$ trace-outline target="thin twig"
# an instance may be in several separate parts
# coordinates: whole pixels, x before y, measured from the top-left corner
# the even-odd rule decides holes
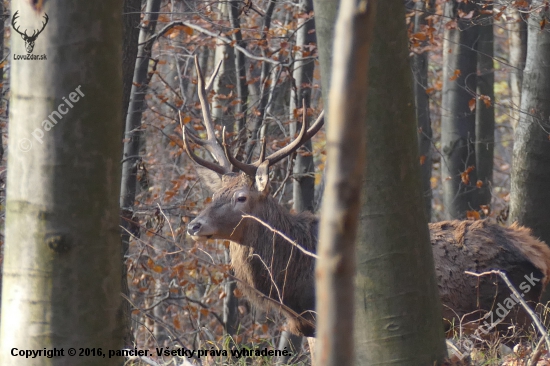
[[[248,215],[244,214],[246,215],[242,215],[242,218],[250,218],[255,220],[273,232],[279,235],[288,242],[296,247],[305,254],[317,259],[318,259],[318,255],[305,249],[300,245],[291,239],[283,233],[275,229],[260,219],[254,216]]]

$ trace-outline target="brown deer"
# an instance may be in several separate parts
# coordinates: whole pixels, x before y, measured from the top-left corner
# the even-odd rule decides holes
[[[314,255],[317,243],[318,219],[311,213],[290,213],[269,194],[268,168],[292,153],[305,141],[313,136],[323,123],[322,114],[309,130],[304,122],[297,138],[284,148],[265,157],[265,142],[258,161],[253,164],[242,163],[230,154],[223,132],[223,147],[217,141],[206,96],[203,77],[197,64],[199,93],[207,135],[206,141],[200,139],[184,129],[184,146],[189,156],[197,163],[216,173],[208,179],[215,192],[211,203],[188,226],[188,233],[195,239],[211,238],[229,240],[232,265],[243,293],[254,303],[265,309],[279,307],[288,320],[290,331],[296,334],[311,337],[315,334],[315,306]],[[479,310],[489,311],[501,304],[509,306],[509,292],[503,282],[494,276],[476,277],[466,274],[466,270],[476,272],[499,269],[507,273],[509,278],[524,294],[525,300],[537,302],[550,277],[550,250],[546,244],[533,237],[528,229],[513,225],[507,228],[484,221],[447,221],[429,225],[439,290],[444,308],[444,318],[451,322],[479,320]],[[207,149],[216,160],[217,164],[198,157],[191,150],[189,140]],[[519,323],[528,321],[524,314],[520,314]],[[283,234],[301,247],[292,244],[278,233]]]

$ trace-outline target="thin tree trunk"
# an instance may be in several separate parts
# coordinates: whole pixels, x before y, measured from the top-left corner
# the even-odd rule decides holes
[[[447,3],[445,7],[445,15],[456,22],[456,28],[447,26],[444,35],[444,46],[443,50],[444,58],[442,114],[441,128],[442,144],[442,164],[443,199],[445,207],[445,214],[448,219],[465,218],[467,211],[478,209],[476,185],[477,177],[475,166],[476,162],[475,151],[475,115],[471,102],[475,107],[475,100],[477,65],[477,54],[475,50],[479,34],[478,27],[472,24],[470,20],[459,17],[459,9],[463,15],[475,10],[476,5],[471,2],[459,2],[454,0]]]
[[[139,45],[133,76],[133,81],[131,85],[130,102],[126,116],[124,145],[120,202],[120,206],[122,218],[121,223],[122,228],[121,238],[123,256],[127,253],[129,247],[130,233],[135,233],[140,229],[133,222],[135,221],[133,208],[137,190],[137,182],[136,177],[138,165],[140,161],[140,148],[142,141],[141,120],[143,111],[145,107],[145,97],[147,90],[146,84],[149,61],[151,54],[150,46]],[[147,0],[146,13],[139,34],[139,44],[143,43],[154,34],[157,19],[161,0]],[[124,270],[122,282],[128,281]],[[126,344],[130,341],[126,335]]]
[[[412,57],[412,67],[415,81],[414,86],[414,91],[416,111],[416,116],[418,127],[418,141],[420,152],[420,158],[422,177],[422,190],[425,202],[425,207],[429,220],[431,217],[431,210],[432,192],[431,188],[432,162],[431,150],[432,146],[432,130],[430,116],[430,112],[429,97],[426,91],[428,84],[428,51],[424,50],[420,53],[414,53]],[[431,0],[427,2],[419,1],[414,4],[413,10],[415,10],[413,33],[426,32],[422,27],[427,25],[426,20],[427,12],[433,11],[434,0]],[[427,42],[421,42],[422,46],[426,46]]]
[[[315,273],[316,278],[317,340],[315,355],[315,364],[324,366],[339,365],[350,365],[354,363],[354,344],[353,340],[354,320],[353,314],[354,304],[355,242],[360,205],[361,183],[365,158],[365,144],[364,137],[366,113],[365,112],[370,42],[376,10],[376,1],[367,1],[346,0],[341,3],[335,31],[333,69],[330,95],[329,122],[327,133],[327,158],[330,168],[327,172],[326,184],[321,211],[318,257]]]
[[[313,175],[314,165],[312,151],[312,143],[309,139],[300,149],[297,154],[294,166],[293,177],[293,207],[297,212],[314,210],[315,179]],[[290,106],[290,120],[303,120],[296,111],[303,107],[302,103],[305,102],[305,110],[303,110],[307,119],[307,110],[311,104],[311,95],[313,80],[314,63],[313,60],[295,61],[293,73],[294,85],[291,91]],[[295,59],[301,59],[306,56],[310,55],[310,46],[316,43],[315,31],[315,24],[312,18],[305,17],[303,21],[298,23],[298,30],[296,36],[296,46],[300,48],[295,54]],[[313,10],[313,5],[312,0],[299,0],[299,12],[305,15],[310,14]],[[293,123],[291,127],[291,136],[294,136],[296,132],[301,128],[301,123]]]
[[[409,64],[404,6],[402,0],[378,0],[376,21],[370,60],[366,129],[366,158],[356,260],[357,266],[356,282],[355,341],[358,365],[431,365],[443,361],[446,351],[442,323],[442,315],[428,228],[421,192],[421,176],[418,163],[413,87]]]
[[[14,0],[11,5],[20,12],[18,20],[26,27],[35,27],[43,22],[46,12],[50,20],[34,47],[34,54],[46,54],[47,60],[11,62],[10,143],[8,170],[3,300],[0,339],[0,365],[120,365],[123,360],[119,357],[107,358],[70,356],[70,348],[117,350],[122,346],[122,326],[120,317],[121,265],[119,215],[121,137],[122,72],[121,68],[122,24],[121,13],[122,1],[102,0],[91,2],[62,0],[44,3],[41,8],[33,8],[32,1]],[[12,355],[15,350],[58,350],[57,357],[26,358]],[[26,54],[25,45],[21,37],[12,36],[12,54]]]
[[[510,52],[510,63],[513,68],[510,73],[511,110],[510,112],[512,127],[516,129],[520,116],[521,90],[527,51],[527,23],[522,14],[514,7],[509,7],[510,15],[508,22],[509,48]]]
[[[123,5],[123,25],[122,72],[123,90],[121,127],[124,129],[130,97],[138,47],[139,28],[141,7],[141,0],[124,0]],[[131,306],[127,301],[123,301],[121,309],[121,318],[123,322],[124,330],[124,345],[127,347],[133,347],[134,341],[132,330],[131,313]],[[121,231],[121,251],[123,260],[121,280],[122,293],[129,296],[129,290],[127,276],[127,267],[125,264],[125,256],[128,252],[129,236],[126,231]]]
[[[214,66],[223,61],[215,80],[213,88],[215,92],[215,96],[212,102],[212,115],[217,124],[225,126],[228,132],[233,132],[235,120],[231,105],[231,101],[228,97],[233,91],[236,83],[235,54],[234,48],[224,43],[216,45],[214,59]],[[231,10],[231,4],[222,1],[219,5],[219,21],[226,23],[229,19],[229,14]]]
[[[327,125],[330,123],[328,110],[329,104],[329,94],[331,82],[333,51],[334,28],[340,1],[328,0],[313,0],[315,15],[315,30],[317,41],[317,46],[319,57],[323,100],[325,108],[325,116]]]
[[[240,101],[237,108],[237,113],[236,131],[240,133],[246,127],[246,114],[248,106],[248,90],[246,74],[245,54],[235,49],[235,67],[237,80],[236,85],[237,96]],[[242,33],[240,27],[239,12],[240,14],[240,7],[242,3],[240,0],[230,0],[230,11],[229,15],[232,28],[235,30],[232,35],[232,38],[238,46],[245,48],[246,44],[242,41]]]
[[[478,205],[490,205],[491,201],[491,189],[493,173],[493,165],[495,130],[494,91],[493,42],[493,3],[489,3],[482,8],[486,14],[482,17],[482,23],[479,27],[478,56],[477,98],[476,103],[476,142],[475,146],[477,178],[481,186],[476,185],[478,188]]]
[[[123,79],[123,101],[122,105],[123,111],[122,115],[123,121],[122,126],[124,127],[129,104],[133,78],[138,48],[139,29],[141,8],[142,0],[124,0],[123,5],[123,32],[122,65]]]
[[[549,18],[550,12],[543,9],[540,13],[532,11],[528,23],[528,48],[526,64],[523,77],[522,99],[521,106],[522,113],[515,134],[513,154],[511,189],[510,222],[517,222],[532,229],[534,236],[550,244],[550,226],[547,221],[550,216],[550,142],[549,138],[550,124],[550,65],[548,61],[550,57],[550,36],[548,25],[541,31],[540,26],[542,17]],[[533,1],[533,7],[543,6],[544,1]]]
[[[251,136],[247,142],[245,153],[246,162],[249,163],[252,159],[253,153],[259,139],[260,134],[260,130],[265,119],[265,113],[269,99],[270,92],[274,85],[269,86],[267,82],[271,79],[269,75],[272,70],[270,64],[266,62],[262,62],[261,68],[259,101],[256,114],[251,123]],[[271,26],[271,22],[276,3],[276,0],[271,0],[266,10],[264,18],[263,30],[265,39]],[[266,57],[265,49],[262,49],[262,55]]]

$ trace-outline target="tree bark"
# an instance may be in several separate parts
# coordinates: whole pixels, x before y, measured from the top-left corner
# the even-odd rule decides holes
[[[445,14],[453,23],[447,25],[444,34],[444,46],[443,50],[444,60],[442,109],[444,111],[441,123],[442,149],[442,163],[443,199],[445,207],[445,214],[448,219],[464,218],[467,211],[478,209],[476,184],[477,180],[475,148],[475,113],[472,109],[470,103],[475,104],[475,99],[477,64],[476,43],[479,35],[478,28],[469,19],[459,18],[459,10],[464,14],[468,14],[477,7],[473,2],[459,2],[452,0],[445,5]]]
[[[364,127],[365,129],[367,81],[370,44],[376,9],[376,1],[367,1],[346,0],[342,1],[336,25],[334,48],[334,63],[330,93],[329,122],[327,132],[327,160],[330,167],[327,171],[326,185],[321,212],[318,258],[315,272],[316,280],[317,334],[317,349],[314,360],[316,365],[350,365],[354,363],[353,329],[354,325],[353,311],[354,307],[355,243],[360,203],[361,184],[365,155]]]
[[[514,130],[517,126],[520,116],[521,90],[523,78],[523,72],[525,65],[527,50],[527,23],[518,9],[514,7],[509,7],[510,15],[508,25],[510,59],[510,63],[513,68],[510,73],[511,110],[511,123]]]
[[[357,250],[356,255],[357,270],[356,279],[355,342],[358,365],[432,365],[443,360],[446,354],[442,322],[441,304],[438,292],[429,234],[421,190],[421,177],[418,162],[418,151],[412,81],[409,62],[404,6],[401,0],[378,0],[376,21],[370,59],[369,82],[365,140],[367,146]]]
[[[542,10],[540,13],[532,12],[528,22],[528,48],[526,66],[524,71],[521,104],[522,113],[515,134],[513,153],[511,188],[510,223],[515,221],[532,229],[534,236],[550,244],[550,227],[547,222],[550,215],[550,171],[549,167],[550,161],[550,66],[547,61],[550,57],[550,34],[548,30],[548,25],[541,31],[540,26],[542,17],[549,18],[550,12]],[[533,1],[533,7],[541,7],[544,1]]]
[[[479,27],[478,56],[477,63],[478,63],[477,88],[476,113],[476,139],[475,148],[477,179],[482,184],[478,188],[478,205],[491,205],[491,191],[493,172],[494,142],[495,138],[494,84],[493,47],[493,6],[491,2],[483,7],[482,23]]]
[[[328,0],[313,0],[315,15],[315,26],[321,75],[321,81],[323,93],[323,98],[325,109],[325,118],[330,118],[328,110],[329,104],[329,93],[330,89],[332,68],[333,48],[333,43],[335,24],[340,1]],[[326,119],[327,126],[330,121]]]
[[[134,203],[137,191],[137,170],[140,160],[140,149],[142,136],[141,123],[142,114],[145,107],[145,96],[147,92],[147,74],[152,45],[140,45],[137,52],[137,56],[134,60],[135,65],[133,75],[133,80],[131,84],[130,102],[126,116],[124,133],[125,137],[122,165],[122,175],[120,201],[122,231],[121,232],[122,252],[125,256],[129,247],[130,233],[136,233],[140,230],[134,223]],[[143,43],[154,34],[157,19],[161,0],[147,0],[146,11],[143,23],[139,32],[139,44]],[[129,305],[123,304],[123,316],[128,323],[127,327],[131,328],[131,316]],[[126,271],[124,267],[122,274],[123,289],[127,288]],[[125,336],[125,344],[131,347],[131,335],[127,332]]]
[[[139,29],[141,8],[141,4],[142,0],[124,0],[123,5],[123,37],[122,60],[123,90],[123,101],[122,105],[123,111],[122,115],[123,121],[122,126],[124,127],[129,104],[133,78],[138,48]]]
[[[15,60],[11,63],[10,146],[7,192],[5,260],[0,346],[0,365],[121,365],[121,357],[71,357],[68,353],[69,348],[116,350],[122,346],[122,329],[119,315],[121,259],[120,250],[119,211],[121,138],[122,66],[122,1],[102,0],[91,2],[78,2],[63,0],[45,3],[40,7],[28,1],[12,1],[13,8],[18,10],[20,24],[26,28],[40,26],[46,12],[50,20],[34,47],[34,55],[46,54],[47,60],[25,61]],[[52,358],[43,357],[31,358],[11,356],[14,348],[21,350],[65,350]],[[12,54],[26,54],[25,45],[21,37],[12,36]]]
[[[248,108],[248,90],[246,74],[246,70],[245,55],[241,52],[237,50],[234,50],[235,55],[234,60],[237,80],[236,85],[237,96],[241,103],[237,105],[237,114],[236,131],[240,133],[246,127],[246,112]],[[239,17],[241,1],[239,0],[230,0],[230,11],[229,15],[232,28],[236,31],[232,34],[232,39],[237,43],[235,44],[243,48],[247,45],[243,41],[240,26],[240,21]]]
[[[310,139],[298,151],[294,165],[293,176],[293,207],[297,212],[314,210],[315,180],[313,173],[314,169],[314,165],[312,151],[312,143]],[[313,60],[295,61],[293,73],[294,85],[291,91],[290,106],[290,120],[302,120],[297,112],[297,110],[303,107],[302,102],[306,103],[304,112],[307,118],[307,110],[311,104],[311,93],[313,81],[314,64]],[[303,21],[298,23],[298,30],[296,36],[296,46],[301,48],[295,54],[295,59],[300,59],[310,54],[310,46],[314,45],[316,41],[315,32],[315,23],[311,17],[301,18]],[[313,10],[313,5],[312,0],[300,0],[299,7],[299,12],[303,14],[310,14]],[[294,136],[296,132],[301,128],[301,123],[296,122],[291,125],[291,136]]]
[[[414,79],[414,92],[416,111],[416,116],[418,127],[418,139],[422,177],[422,188],[428,220],[431,218],[432,194],[431,186],[432,166],[432,158],[431,154],[432,144],[432,130],[430,116],[429,96],[426,91],[428,84],[428,51],[422,49],[422,53],[414,53],[411,60]],[[413,10],[415,10],[413,33],[419,33],[425,32],[423,27],[427,25],[426,20],[427,12],[433,11],[434,1],[431,0],[427,2],[421,1],[414,3]],[[421,46],[425,46],[428,42],[421,42]]]

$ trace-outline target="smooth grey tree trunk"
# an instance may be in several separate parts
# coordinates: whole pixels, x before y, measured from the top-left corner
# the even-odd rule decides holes
[[[540,26],[541,16],[549,18],[550,12],[546,11],[540,13],[532,13],[528,22],[528,47],[526,65],[523,76],[523,83],[521,103],[522,114],[515,132],[511,185],[510,222],[517,222],[532,229],[534,236],[550,244],[550,167],[550,63],[550,35],[548,25],[541,31]],[[533,1],[533,6],[541,6],[544,1]]]
[[[491,205],[491,194],[493,171],[494,144],[495,136],[495,115],[494,106],[495,98],[494,93],[493,38],[493,17],[492,13],[493,7],[492,3],[484,6],[483,10],[490,13],[483,16],[479,31],[477,62],[478,63],[477,84],[476,116],[476,140],[475,149],[477,178],[480,183],[480,187],[476,183],[478,198],[477,205]]]
[[[414,78],[414,92],[418,130],[418,139],[422,177],[422,190],[428,219],[431,219],[432,193],[431,187],[432,165],[432,158],[431,154],[432,144],[432,130],[430,116],[430,111],[429,96],[426,91],[428,87],[428,50],[421,53],[414,53],[411,59]],[[429,12],[433,12],[434,0],[427,1],[429,2],[419,1],[413,4],[413,10],[415,10],[413,33],[420,33],[424,32],[423,27],[427,25],[426,18]],[[428,42],[424,40],[421,45],[426,46]]]
[[[125,122],[121,188],[120,201],[122,231],[121,236],[123,256],[127,253],[129,247],[130,233],[136,234],[139,229],[134,223],[134,203],[137,191],[137,170],[140,159],[140,149],[142,142],[141,118],[145,105],[145,96],[147,92],[147,76],[152,44],[138,46],[137,57],[134,61],[135,64],[131,86],[130,100]],[[147,0],[146,13],[139,32],[139,44],[143,43],[154,34],[161,0]],[[125,271],[122,281],[127,281]],[[126,344],[130,338],[126,336]],[[127,312],[127,305],[123,309]]]
[[[516,129],[520,116],[521,90],[522,86],[523,72],[525,65],[527,50],[527,22],[524,15],[514,7],[509,7],[510,15],[507,25],[509,42],[510,57],[509,61],[513,68],[510,73],[511,110],[510,112],[512,128]]]
[[[241,132],[246,127],[246,116],[248,105],[248,90],[246,74],[246,70],[245,55],[241,52],[237,50],[234,50],[235,56],[234,58],[237,82],[236,83],[236,90],[237,96],[241,103],[237,105],[236,111],[238,114],[235,128],[237,132]],[[232,38],[238,46],[245,48],[246,44],[242,38],[242,33],[240,27],[240,7],[243,3],[239,0],[230,0],[230,10],[229,15],[232,28],[235,30],[232,34]]]
[[[438,292],[429,234],[421,189],[421,176],[417,140],[412,77],[410,71],[404,6],[402,0],[378,0],[373,42],[370,57],[369,82],[365,139],[367,148],[356,257],[357,269],[356,279],[355,346],[357,357],[356,365],[431,365],[442,361],[446,354],[442,321],[441,304]]]
[[[328,111],[329,102],[328,99],[330,89],[332,68],[333,48],[333,43],[335,24],[340,1],[330,0],[313,0],[315,16],[315,28],[321,75],[321,81],[323,93],[323,98],[325,109],[325,116],[328,125],[330,117]]]
[[[217,44],[214,53],[214,68],[221,60],[222,64],[216,77],[213,88],[215,95],[212,101],[212,115],[216,123],[226,127],[227,132],[234,132],[235,122],[234,112],[232,110],[231,101],[228,97],[233,91],[237,81],[236,74],[235,52],[234,48],[224,43],[222,44]],[[218,6],[218,15],[219,21],[225,23],[229,21],[230,17],[230,12],[232,7],[229,2],[221,2]]]
[[[122,345],[122,326],[120,317],[121,265],[119,219],[122,81],[122,1],[100,0],[94,2],[61,0],[43,3],[42,10],[34,9],[29,1],[13,0],[11,9],[19,11],[18,25],[30,29],[40,27],[47,12],[50,21],[37,39],[34,49],[34,55],[46,54],[47,60],[13,60],[11,64],[10,137],[8,168],[3,300],[0,339],[0,365],[49,365],[121,365],[121,357],[72,357],[68,355],[69,348],[119,349]],[[13,349],[23,350],[64,349],[64,356],[28,358],[10,355]],[[25,45],[21,37],[12,36],[12,55],[26,54]]]
[[[476,186],[477,178],[475,148],[475,114],[471,102],[475,107],[475,100],[477,65],[476,45],[479,35],[478,27],[472,24],[470,20],[458,17],[458,9],[467,14],[477,7],[471,2],[466,3],[453,0],[445,4],[445,16],[456,21],[456,28],[446,28],[444,34],[443,56],[444,60],[441,132],[442,144],[442,154],[441,165],[443,188],[443,200],[445,208],[445,215],[447,219],[465,218],[467,211],[479,209],[477,202],[478,194]]]
[[[141,6],[142,0],[123,0],[123,47],[122,57],[123,87],[123,111],[122,115],[123,121],[122,126],[124,127],[131,94],[132,84],[138,48],[139,29]]]
[[[123,13],[122,17],[123,21],[122,74],[123,90],[121,123],[122,129],[124,129],[131,91],[138,47],[139,28],[141,7],[141,0],[123,0]],[[124,324],[124,345],[127,347],[133,347],[134,343],[131,320],[131,306],[127,301],[123,301],[121,309],[121,317]],[[121,241],[122,245],[121,250],[123,260],[121,280],[122,293],[129,296],[129,290],[127,278],[127,268],[125,264],[125,256],[128,250],[129,236],[124,229],[121,233]]]
[[[314,212],[315,183],[313,155],[312,154],[312,143],[309,139],[298,151],[295,160],[293,170],[293,208],[296,212],[309,211]],[[313,74],[315,65],[313,60],[298,60],[293,65],[293,84],[290,95],[290,120],[303,119],[295,112],[305,104],[305,111],[307,119],[307,109],[311,104],[311,94],[313,82]],[[311,53],[309,46],[316,43],[315,30],[315,24],[313,18],[301,18],[297,25],[298,29],[296,33],[296,46],[301,48],[294,53],[295,59],[301,59]],[[281,335],[278,348],[282,350],[286,347],[294,353],[301,348],[302,337],[296,336],[285,330]],[[313,11],[313,0],[299,0],[299,13],[308,14]],[[301,127],[301,122],[295,122],[291,124],[290,132],[293,137]],[[286,363],[291,356],[280,356],[277,361],[280,365]]]
[[[367,1],[346,0],[341,3],[336,25],[333,53],[334,57],[333,62],[331,88],[329,96],[329,123],[327,127],[327,160],[330,167],[326,174],[326,187],[324,192],[321,213],[318,255],[315,272],[316,280],[316,302],[317,318],[316,337],[317,343],[314,358],[316,365],[329,366],[352,365],[354,361],[354,350],[353,333],[355,321],[353,315],[354,307],[355,243],[360,205],[361,186],[365,157],[365,141],[364,137],[367,99],[369,53],[373,30],[374,20],[377,15],[376,1]]]
[[[301,147],[296,156],[293,174],[293,207],[297,212],[314,210],[315,179],[313,174],[314,166],[312,151],[312,143],[310,139]],[[294,85],[291,90],[290,105],[290,120],[302,120],[295,111],[301,108],[304,101],[306,110],[302,113],[306,113],[311,104],[311,94],[313,82],[314,62],[311,60],[299,61],[294,62],[293,78],[294,80]],[[298,30],[296,34],[296,46],[301,48],[295,52],[295,59],[300,59],[311,54],[310,46],[316,43],[315,30],[315,24],[313,19],[304,18],[298,25]],[[313,5],[312,0],[299,0],[299,13],[308,14],[313,11]],[[297,122],[291,126],[291,135],[294,135],[301,127],[301,123]]]

